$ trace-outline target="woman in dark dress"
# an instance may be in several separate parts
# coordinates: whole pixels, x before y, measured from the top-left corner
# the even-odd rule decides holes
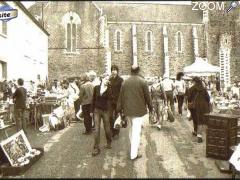
[[[210,98],[206,88],[204,88],[203,84],[200,78],[196,77],[194,77],[192,81],[193,81],[193,86],[189,89],[188,96],[188,104],[194,104],[192,107],[188,106],[189,110],[190,110],[193,121],[194,130],[192,133],[195,137],[196,135],[199,143],[203,142],[202,137],[203,124],[205,124],[205,119],[204,114],[210,112]]]

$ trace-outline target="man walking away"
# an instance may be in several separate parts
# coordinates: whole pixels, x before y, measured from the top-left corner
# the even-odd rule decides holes
[[[174,99],[173,95],[174,85],[173,81],[165,74],[163,77],[162,85],[167,97],[167,105],[170,101],[170,105],[173,115],[174,113]]]
[[[14,104],[14,114],[16,122],[16,127],[17,131],[20,131],[22,128],[26,135],[26,120],[24,116],[25,108],[26,110],[26,105],[27,91],[23,86],[24,82],[23,79],[19,78],[17,82],[18,83],[18,87],[14,93],[13,95],[13,99],[15,103]]]
[[[177,96],[178,104],[178,112],[181,117],[182,115],[182,108],[184,101],[185,93],[186,89],[186,85],[184,80],[181,78],[185,75],[181,72],[177,74],[175,85],[176,85]]]
[[[82,84],[80,88],[79,99],[79,103],[80,103],[82,107],[82,111],[84,120],[84,125],[86,129],[86,131],[82,134],[88,135],[92,133],[92,118],[90,114],[91,112],[91,106],[93,95],[94,86],[93,85],[89,80],[88,74],[84,74],[83,79],[84,83]]]
[[[113,139],[114,137],[118,138],[119,136],[120,129],[114,129],[114,124],[117,117],[116,109],[117,105],[117,103],[119,95],[123,80],[118,74],[119,73],[119,69],[118,66],[114,65],[111,68],[110,86],[112,91],[113,98],[110,109],[110,123]]]
[[[131,148],[130,157],[133,161],[134,160],[141,157],[141,155],[138,155],[138,149],[140,144],[140,140],[141,130],[144,118],[144,117],[147,113],[147,105],[150,112],[151,113],[152,113],[152,108],[153,110],[152,103],[150,99],[150,95],[147,83],[143,78],[139,76],[140,67],[133,65],[131,69],[131,75],[128,79],[123,82],[118,101],[117,110],[117,112],[121,112],[125,115],[130,122],[130,126],[129,137],[131,144]]]

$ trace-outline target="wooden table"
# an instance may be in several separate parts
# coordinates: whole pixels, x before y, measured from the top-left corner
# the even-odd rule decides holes
[[[33,114],[33,119],[35,128],[36,130],[39,126],[39,124],[42,118],[42,114],[51,114],[53,110],[54,109],[60,106],[56,104],[46,103],[42,102],[44,103],[37,103],[31,104],[31,111]]]

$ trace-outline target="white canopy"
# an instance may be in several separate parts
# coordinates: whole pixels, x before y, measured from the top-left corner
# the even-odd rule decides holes
[[[190,76],[209,76],[213,74],[221,72],[220,71],[220,67],[212,65],[213,64],[210,64],[201,58],[196,58],[195,62],[189,66],[185,67],[184,69],[184,73]]]

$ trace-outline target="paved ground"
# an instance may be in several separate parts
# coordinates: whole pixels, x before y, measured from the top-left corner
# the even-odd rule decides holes
[[[17,177],[30,178],[68,178],[72,177],[81,178],[104,178],[108,177],[115,178],[167,178],[181,178],[186,177],[191,178],[228,178],[232,175],[220,173],[214,163],[214,159],[205,157],[205,142],[199,145],[191,135],[192,125],[192,121],[189,121],[184,118],[178,117],[174,123],[166,122],[161,132],[155,127],[148,125],[147,115],[142,132],[142,142],[140,151],[143,157],[133,162],[129,158],[129,150],[128,129],[122,129],[118,140],[114,140],[112,144],[112,149],[108,150],[103,148],[106,142],[104,133],[102,128],[101,135],[101,155],[92,158],[91,154],[93,143],[93,135],[88,136],[82,135],[84,128],[83,123],[75,123],[68,127],[62,130],[45,134],[37,133],[34,129],[29,130],[29,141],[33,147],[44,147],[45,153],[43,157],[24,174]]]

